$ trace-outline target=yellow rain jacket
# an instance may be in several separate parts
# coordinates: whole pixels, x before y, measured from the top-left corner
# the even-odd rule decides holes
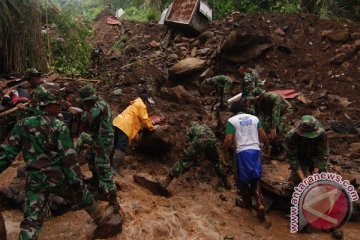
[[[143,125],[152,132],[154,127],[148,115],[146,106],[140,97],[139,97],[132,101],[131,101],[129,106],[121,113],[116,116],[112,123],[116,127],[120,129],[129,137],[129,141],[133,140]]]

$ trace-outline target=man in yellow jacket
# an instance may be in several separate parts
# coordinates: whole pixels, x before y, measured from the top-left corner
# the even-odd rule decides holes
[[[115,150],[112,165],[113,169],[117,172],[120,163],[123,162],[125,156],[125,152],[128,146],[128,143],[132,141],[136,136],[143,126],[150,131],[154,131],[156,129],[148,115],[147,108],[145,102],[148,97],[146,93],[142,93],[139,97],[132,101],[131,101],[129,106],[121,113],[117,115],[113,121],[113,125],[115,128]]]

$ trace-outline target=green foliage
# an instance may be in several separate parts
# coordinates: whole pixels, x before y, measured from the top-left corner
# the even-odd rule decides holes
[[[212,0],[210,1],[209,2],[210,6],[212,6],[214,13],[214,18],[216,19],[224,16],[234,11],[234,7],[233,0]]]
[[[146,10],[141,8],[131,7],[125,10],[124,19],[138,21],[150,21],[154,20],[159,19],[160,13],[160,12],[155,9],[151,7]]]
[[[125,48],[126,44],[127,40],[128,42],[128,37],[129,36],[125,35],[123,36],[116,42],[114,44],[111,48],[111,50],[113,49],[117,49],[121,50],[122,53]]]
[[[59,41],[56,39],[52,38],[52,48],[53,64],[52,68],[60,72],[65,74],[78,76],[87,74],[91,61],[90,56],[92,47],[85,40],[92,34],[92,30],[88,22],[87,22],[82,19],[73,17],[67,13],[63,13],[58,15],[54,19],[54,23],[56,24],[59,35],[64,41]]]

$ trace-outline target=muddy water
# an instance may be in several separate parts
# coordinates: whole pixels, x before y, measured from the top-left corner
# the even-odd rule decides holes
[[[309,234],[290,234],[288,230],[288,222],[283,213],[272,211],[268,217],[273,226],[267,230],[265,224],[257,222],[253,212],[234,207],[235,190],[229,191],[221,191],[216,189],[217,180],[211,171],[204,177],[204,173],[196,169],[185,174],[171,184],[170,189],[175,195],[170,198],[156,196],[134,183],[132,176],[140,166],[132,165],[123,171],[123,176],[116,177],[116,181],[120,184],[122,191],[118,193],[119,200],[126,216],[123,233],[110,239],[116,240],[137,239],[141,240],[146,239],[166,240],[171,239],[204,239],[219,240],[225,237],[236,239],[312,239],[316,240],[331,239],[328,234],[320,232]],[[90,219],[84,211],[68,212],[61,216],[52,218],[46,221],[40,236],[40,240],[88,240],[94,228]],[[22,213],[16,209],[3,212],[8,233],[8,239],[13,240],[18,239],[19,224],[22,219]],[[344,226],[345,239],[350,240],[360,239],[360,223],[350,223]],[[151,163],[142,163],[141,169],[147,169],[147,173],[152,172],[157,168],[157,173],[166,171]]]

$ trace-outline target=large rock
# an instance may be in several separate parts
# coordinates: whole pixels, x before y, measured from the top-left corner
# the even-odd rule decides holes
[[[174,65],[170,68],[169,69],[169,74],[174,76],[191,74],[192,73],[202,70],[206,64],[206,61],[198,58],[187,58],[185,59],[180,61]]]
[[[239,32],[232,32],[221,48],[220,55],[222,58],[230,62],[239,64],[240,63],[245,63],[250,61],[259,57],[268,49],[274,46],[274,44],[270,36],[262,35],[253,35],[245,33]]]
[[[326,37],[335,42],[345,42],[349,39],[350,35],[350,33],[348,29],[341,29],[339,30],[326,30],[321,33],[322,37]]]
[[[169,101],[176,102],[182,104],[187,104],[198,103],[198,100],[182,86],[180,85],[177,86],[172,88],[170,88],[164,87],[160,89],[160,96],[164,99]]]
[[[172,134],[169,133],[170,127],[167,125],[162,125],[164,126],[159,126],[155,131],[151,132],[144,132],[141,136],[138,142],[136,147],[137,151],[142,152],[147,154],[160,156],[166,154],[171,148],[174,141],[176,140],[172,139]]]

